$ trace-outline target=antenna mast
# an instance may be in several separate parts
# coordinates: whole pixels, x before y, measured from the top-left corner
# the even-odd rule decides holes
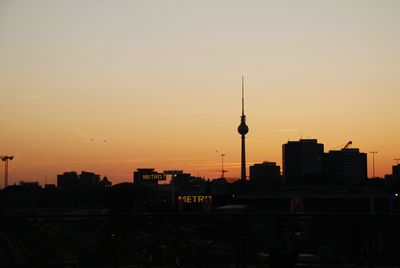
[[[221,179],[224,179],[225,178],[224,175],[227,171],[228,173],[228,171],[224,169],[224,158],[225,154],[221,154],[222,165],[221,174]]]
[[[242,76],[242,116],[244,116],[244,76]]]

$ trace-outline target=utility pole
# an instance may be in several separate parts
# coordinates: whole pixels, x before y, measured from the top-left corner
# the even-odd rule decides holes
[[[222,164],[221,175],[221,179],[224,179],[224,174],[229,171],[225,170],[224,169],[224,158],[225,154],[221,154]]]
[[[372,154],[373,158],[373,178],[375,178],[375,154],[379,153],[376,151],[371,151],[370,153]]]

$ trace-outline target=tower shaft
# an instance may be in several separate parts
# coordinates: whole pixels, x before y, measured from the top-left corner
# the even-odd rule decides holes
[[[246,161],[245,144],[245,135],[241,135],[241,180],[244,181],[246,180]]]

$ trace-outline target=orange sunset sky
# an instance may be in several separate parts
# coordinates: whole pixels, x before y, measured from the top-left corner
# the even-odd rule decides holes
[[[56,174],[74,170],[85,170],[108,176],[115,183],[132,180],[132,172],[139,167],[153,167],[160,171],[167,169],[179,169],[210,178],[218,177],[221,161],[220,154],[225,153],[227,177],[240,177],[240,136],[237,132],[241,109],[241,75],[245,75],[247,124],[251,128],[246,140],[248,164],[266,161],[282,162],[281,145],[289,140],[311,137],[325,144],[325,151],[338,149],[349,141],[363,152],[376,151],[376,175],[389,174],[395,158],[400,158],[399,100],[400,94],[400,1],[341,0],[213,1],[104,1],[98,0],[42,1],[0,0],[0,155],[14,155],[15,159],[10,162],[10,184],[21,180],[54,183]],[[369,175],[372,175],[372,156],[368,154]]]

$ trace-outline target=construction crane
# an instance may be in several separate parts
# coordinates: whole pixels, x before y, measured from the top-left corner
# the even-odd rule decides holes
[[[350,141],[340,150],[345,150],[349,148],[352,144],[352,141]]]
[[[4,187],[7,187],[8,185],[8,162],[9,160],[13,160],[14,158],[14,156],[0,156],[0,160],[1,160],[5,163],[4,174]]]

